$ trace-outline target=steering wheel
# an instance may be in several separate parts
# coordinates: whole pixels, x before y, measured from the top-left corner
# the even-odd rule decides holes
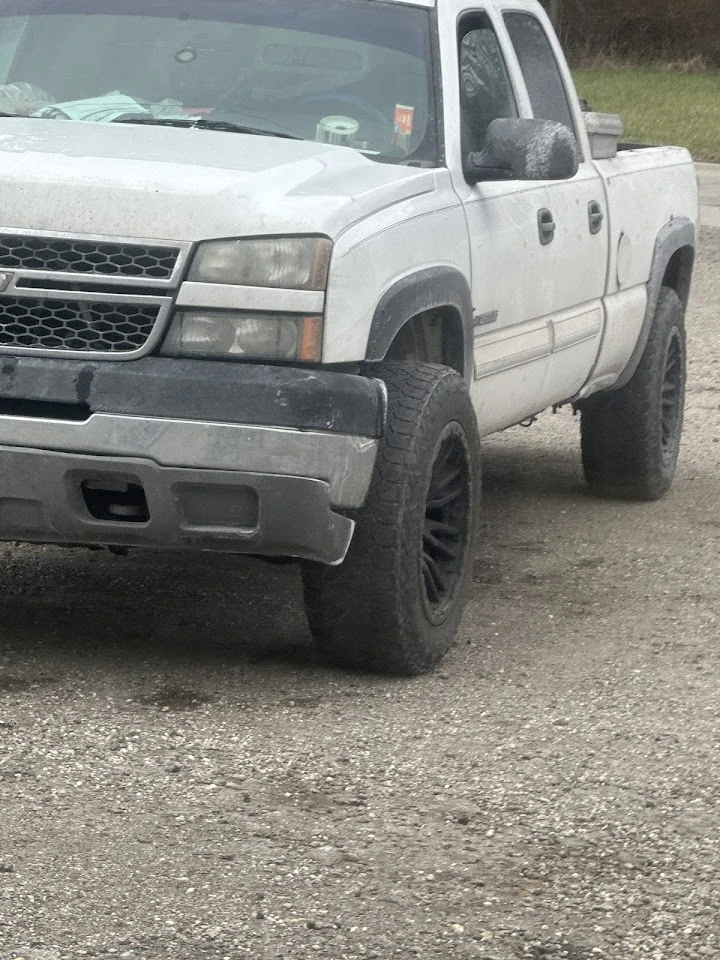
[[[364,112],[366,117],[370,118],[374,121],[379,122],[388,126],[390,122],[387,116],[378,108],[372,104],[348,94],[328,94],[309,95],[304,97],[300,97],[295,101],[297,105],[320,103],[324,102],[343,103],[355,108]]]

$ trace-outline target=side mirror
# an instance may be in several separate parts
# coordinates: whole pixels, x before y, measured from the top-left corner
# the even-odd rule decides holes
[[[563,124],[550,121],[530,119],[497,119],[489,125],[485,149],[481,152],[470,154],[464,164],[464,173],[469,183],[504,180],[511,181],[557,181],[573,179],[579,169],[579,152],[577,142],[571,130]]]

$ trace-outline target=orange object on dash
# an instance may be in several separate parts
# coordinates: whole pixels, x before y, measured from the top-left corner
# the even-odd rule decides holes
[[[395,132],[395,136],[411,136],[413,129],[415,108],[411,106],[400,105],[396,105],[394,122]]]

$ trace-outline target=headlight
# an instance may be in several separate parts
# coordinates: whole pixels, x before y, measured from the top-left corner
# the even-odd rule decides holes
[[[200,245],[193,260],[188,279],[197,282],[318,291],[326,290],[332,243],[329,239],[313,237],[250,240],[227,240],[206,242]]]
[[[320,362],[322,353],[322,317],[228,311],[183,310],[176,313],[162,349],[164,355],[210,358],[313,362]]]

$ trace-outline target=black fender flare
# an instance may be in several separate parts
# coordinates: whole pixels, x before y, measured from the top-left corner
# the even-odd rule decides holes
[[[459,269],[447,266],[438,266],[417,271],[401,279],[386,291],[378,304],[372,322],[365,359],[371,362],[383,360],[399,331],[410,319],[424,312],[450,307],[456,310],[461,319],[464,337],[464,375],[467,383],[471,383],[473,378],[474,360],[473,352],[474,324],[471,292],[468,280]]]
[[[647,344],[654,319],[658,301],[665,276],[672,257],[681,249],[688,247],[696,248],[696,227],[692,221],[684,217],[679,217],[668,222],[661,230],[657,236],[648,286],[648,301],[645,316],[637,344],[623,372],[612,390],[622,389],[631,380],[638,368]],[[688,291],[691,279],[690,275],[687,279]]]

